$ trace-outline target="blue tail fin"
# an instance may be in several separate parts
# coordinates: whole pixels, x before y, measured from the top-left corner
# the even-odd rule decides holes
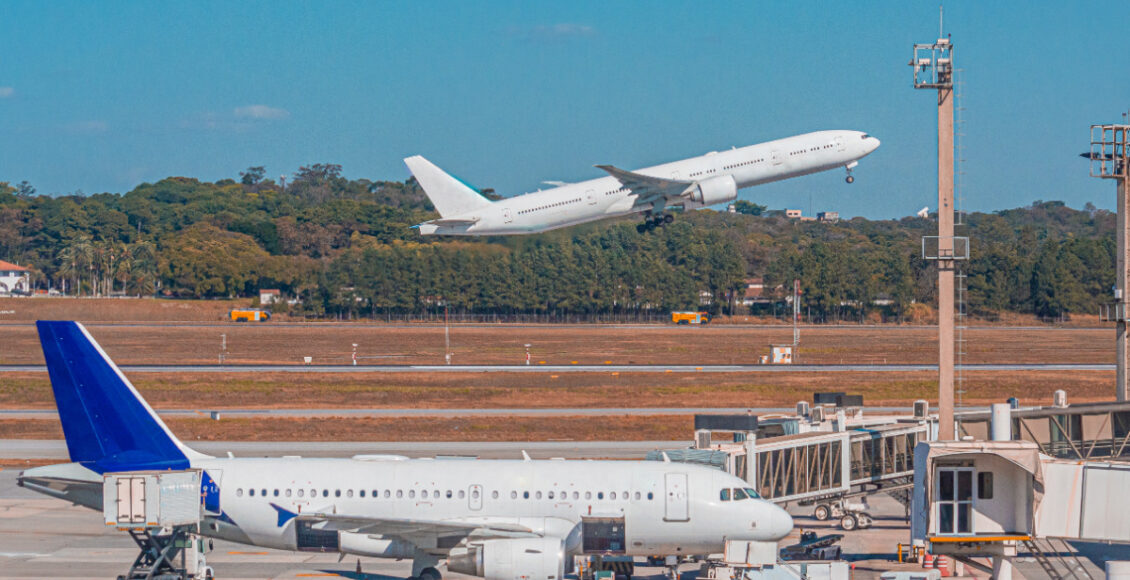
[[[71,460],[99,473],[123,471],[185,469],[190,466],[188,454],[197,455],[178,441],[81,324],[71,321],[38,321],[37,325],[49,375]]]

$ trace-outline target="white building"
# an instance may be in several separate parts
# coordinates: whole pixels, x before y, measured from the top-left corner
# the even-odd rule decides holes
[[[15,264],[0,260],[0,295],[18,293],[28,293],[30,290],[30,282],[29,269]]]

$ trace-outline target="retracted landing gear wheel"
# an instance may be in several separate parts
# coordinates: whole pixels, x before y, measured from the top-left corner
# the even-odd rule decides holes
[[[816,506],[813,514],[815,519],[819,521],[824,521],[828,520],[831,516],[831,511],[830,507],[824,504]]]
[[[441,573],[434,567],[427,567],[420,572],[419,579],[422,580],[442,580]]]
[[[845,514],[840,521],[840,526],[843,530],[848,531],[855,530],[858,526],[858,521],[857,517],[853,514]]]

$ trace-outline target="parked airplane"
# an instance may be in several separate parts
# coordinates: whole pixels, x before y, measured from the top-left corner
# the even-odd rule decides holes
[[[98,510],[102,508],[102,474],[109,472],[202,469],[203,535],[256,546],[299,551],[327,551],[382,558],[411,558],[413,579],[440,580],[437,565],[446,558],[448,570],[495,580],[509,580],[521,576],[536,580],[562,580],[573,556],[588,548],[628,555],[719,554],[726,539],[777,541],[792,531],[793,521],[783,509],[763,500],[744,481],[712,468],[670,462],[414,459],[396,456],[357,456],[350,459],[268,458],[214,458],[192,450],[176,438],[81,324],[67,321],[39,321],[37,326],[72,463],[25,469],[17,480],[22,487]]]
[[[535,233],[607,218],[643,213],[645,221],[636,228],[641,233],[672,222],[675,216],[664,212],[669,205],[692,209],[733,201],[739,189],[842,167],[847,170],[846,182],[853,183],[852,169],[879,146],[879,140],[867,134],[855,131],[838,130],[815,132],[641,169],[633,172],[606,165],[597,166],[611,176],[572,184],[549,182],[554,188],[495,201],[488,200],[472,187],[445,172],[421,156],[408,157],[404,161],[442,217],[415,226],[425,235],[498,235]]]

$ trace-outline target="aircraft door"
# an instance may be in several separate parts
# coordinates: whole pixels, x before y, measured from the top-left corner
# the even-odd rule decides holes
[[[469,486],[468,495],[469,509],[477,511],[482,509],[483,501],[482,494],[483,496],[482,487],[483,486],[476,484]]]
[[[594,190],[590,189],[586,191],[587,204],[594,205],[597,203],[597,199]]]
[[[841,151],[841,152],[845,150],[845,146],[843,137],[838,136],[834,139],[837,151]]]
[[[774,149],[771,151],[772,165],[780,165],[782,162],[782,158],[778,149]]]
[[[511,209],[509,208],[505,208],[502,210],[503,218],[505,223],[510,223],[513,221]]]
[[[667,473],[665,479],[666,494],[665,517],[665,521],[689,521],[689,513],[688,478],[686,473]]]

